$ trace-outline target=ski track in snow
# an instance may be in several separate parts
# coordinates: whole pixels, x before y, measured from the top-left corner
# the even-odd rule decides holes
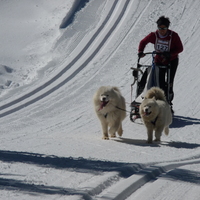
[[[30,97],[34,98],[33,99],[19,106],[5,112],[0,115],[0,117],[2,117],[17,111],[45,97],[65,84],[77,75],[91,60],[103,45],[108,38],[112,31],[113,31],[117,24],[120,19],[121,15],[124,13],[126,5],[128,1],[125,1],[125,6],[124,8],[122,4],[118,5],[123,8],[122,10],[122,14],[120,13],[119,12],[119,17],[116,17],[116,21],[113,24],[113,25],[109,31],[102,28],[106,26],[104,25],[109,22],[110,16],[112,16],[112,12],[113,12],[117,4],[117,0],[116,0],[112,2],[109,13],[106,15],[108,16],[96,32],[89,40],[80,53],[78,53],[70,63],[59,73],[50,80],[41,86],[37,88],[29,93],[9,103],[5,104],[0,107],[0,110],[4,110],[4,109],[12,106],[18,103],[20,103]],[[96,51],[93,47],[92,53],[93,54],[89,55],[85,58],[84,59],[83,64],[76,69],[70,76],[64,77],[63,77],[66,72],[73,66],[76,64],[76,63],[86,51],[90,51],[88,49],[92,44],[94,41],[103,30],[107,33],[105,37],[102,37],[102,41],[98,45],[96,48]],[[32,96],[38,93],[44,89],[48,90],[44,92],[39,96],[35,98]],[[115,20],[115,15],[112,19],[110,20]],[[55,86],[50,85],[54,82]],[[50,86],[50,89],[45,89]],[[62,77],[62,79],[61,80],[58,78]],[[111,22],[109,23],[111,24],[113,23]],[[55,83],[57,81],[59,83]]]
[[[172,176],[175,169],[184,170],[180,168],[189,165],[195,165],[200,166],[200,156],[195,154],[184,158],[176,159],[169,161],[165,161],[150,163],[143,164],[113,163],[113,169],[108,170],[112,164],[101,163],[85,160],[80,158],[76,160],[72,158],[52,156],[43,154],[30,154],[26,152],[4,151],[0,151],[1,162],[21,163],[23,165],[28,165],[33,164],[37,166],[39,172],[39,167],[44,166],[46,171],[43,171],[44,175],[52,172],[47,169],[52,166],[57,170],[64,168],[77,169],[79,164],[84,168],[84,164],[89,163],[84,170],[90,169],[95,174],[89,177],[89,182],[86,177],[79,186],[78,184],[72,189],[73,186],[66,187],[45,185],[39,183],[35,184],[29,183],[25,184],[21,179],[17,180],[1,178],[0,183],[2,187],[7,185],[12,190],[16,189],[23,190],[26,198],[27,192],[35,194],[40,193],[47,195],[59,195],[58,199],[69,199],[73,199],[120,200],[126,199],[129,200],[139,198],[143,191],[151,191],[151,185],[159,183],[164,178]],[[17,98],[6,103],[1,102],[0,111],[0,118],[4,119],[10,115],[15,114],[13,118],[17,117],[18,112],[26,109],[26,114],[32,110],[36,110],[40,101],[47,99],[49,95],[54,95],[54,91],[58,93],[63,86],[68,87],[73,91],[72,98],[84,86],[92,83],[98,73],[103,68],[95,69],[91,69],[94,73],[86,80],[78,83],[84,83],[74,90],[72,84],[75,79],[75,82],[81,71],[83,74],[95,57],[102,58],[102,52],[108,48],[109,44],[115,42],[115,47],[109,51],[108,56],[102,59],[103,64],[109,63],[109,60],[116,52],[128,37],[130,37],[131,31],[141,27],[137,24],[141,20],[146,21],[144,16],[149,15],[148,21],[152,17],[148,10],[151,4],[158,5],[153,1],[146,1],[142,3],[138,1],[124,0],[107,0],[105,6],[103,15],[105,16],[92,33],[84,37],[81,41],[77,42],[76,46],[71,53],[68,63],[64,63],[62,69],[57,74],[41,85]],[[182,11],[179,13],[182,19],[186,13],[187,1],[185,1]],[[199,184],[199,171],[196,176],[192,177],[194,183]],[[132,10],[134,5],[138,5],[133,9],[137,10],[140,6],[140,12],[134,14]],[[198,29],[199,21],[197,20],[193,26],[193,30]],[[118,35],[126,25],[126,19],[128,24],[122,35]],[[68,123],[75,121],[80,119],[71,117]],[[86,143],[92,146],[92,140],[87,140]],[[169,4],[168,10],[173,7],[175,3]],[[126,83],[125,79],[120,82],[121,86]],[[23,138],[23,134],[17,137],[16,139]],[[183,191],[182,187],[178,193],[180,195]],[[134,16],[133,22],[128,21]],[[189,175],[190,170],[184,172]],[[200,124],[199,119],[195,123]],[[168,4],[163,1],[162,5]],[[66,162],[70,165],[66,167]],[[164,147],[165,142],[161,143]],[[119,148],[128,148],[123,146]],[[7,171],[9,167],[5,166]],[[176,196],[178,200],[181,197]],[[197,191],[198,187],[193,190]],[[99,170],[97,166],[101,166]],[[195,118],[190,120],[195,121]],[[123,138],[118,143],[122,142]],[[192,196],[197,199],[198,197]],[[116,39],[117,35],[119,39]],[[84,96],[85,94],[79,94]]]

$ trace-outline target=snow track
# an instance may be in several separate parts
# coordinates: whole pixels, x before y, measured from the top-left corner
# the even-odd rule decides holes
[[[133,197],[128,197],[132,194],[137,190],[140,189],[142,192],[143,188],[142,187],[149,182],[152,182],[158,179],[161,179],[159,178],[165,175],[163,174],[169,173],[170,175],[170,171],[173,171],[176,167],[176,169],[182,166],[194,164],[200,164],[200,158],[196,158],[189,161],[181,161],[169,163],[168,164],[164,163],[159,164],[142,169],[138,172],[126,179],[118,182],[110,187],[106,192],[104,190],[103,195],[99,195],[96,199],[101,200],[105,200],[109,199],[116,200],[125,200],[125,199],[129,200],[136,199]],[[193,182],[199,182],[198,178],[194,178]],[[149,198],[147,193],[147,199]],[[187,176],[187,175],[188,174],[184,175]]]
[[[48,81],[42,85],[30,92],[10,102],[0,106],[0,112],[1,110],[0,117],[1,118],[24,108],[44,98],[61,87],[67,83],[77,75],[80,71],[84,69],[87,65],[95,56],[103,46],[106,42],[119,23],[121,19],[125,13],[130,2],[130,0],[123,1],[123,0],[119,1],[117,0],[113,0],[108,3],[109,8],[106,17],[95,33],[86,40],[80,41],[85,45],[79,44],[83,47],[80,52],[75,51],[72,59],[70,63],[56,75]],[[70,76],[68,72],[73,66],[73,68],[70,72]]]
[[[199,120],[199,62],[197,41],[199,37],[199,18],[198,9],[200,5],[198,1],[192,2],[187,0],[183,2],[179,1],[127,0],[90,0],[85,8],[78,13],[72,26],[61,30],[53,40],[52,55],[46,55],[45,65],[38,74],[39,79],[34,79],[32,83],[13,90],[13,94],[7,92],[0,103],[1,136],[0,165],[1,174],[0,181],[0,196],[4,199],[28,199],[33,200],[37,199],[104,200],[131,200],[135,199],[146,200],[155,199],[198,200],[200,195],[199,188],[200,167]],[[172,21],[173,29],[178,28],[188,52],[180,60],[180,69],[181,73],[177,76],[175,105],[176,112],[169,136],[163,135],[160,143],[147,144],[145,127],[131,122],[127,116],[123,123],[124,135],[120,138],[114,138],[107,141],[101,140],[101,131],[98,120],[93,112],[92,101],[93,92],[100,84],[118,85],[127,101],[130,96],[130,84],[132,83],[131,66],[137,64],[137,49],[138,41],[151,30],[155,29],[155,20],[163,13],[169,16]],[[48,5],[45,1],[37,2],[36,11],[43,4]],[[195,67],[196,73],[192,70],[188,70],[189,65]],[[149,62],[148,58],[144,58],[144,62]],[[50,11],[47,16],[53,16]],[[11,2],[4,5],[12,5]],[[45,12],[49,9],[45,7]],[[184,97],[184,101],[179,101]],[[173,194],[172,198],[169,193]]]

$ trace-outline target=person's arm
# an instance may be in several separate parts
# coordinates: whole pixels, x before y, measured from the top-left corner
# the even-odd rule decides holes
[[[144,51],[145,48],[148,43],[152,43],[155,44],[155,33],[151,32],[151,33],[141,40],[139,44],[138,51],[139,53]]]
[[[180,38],[178,34],[174,32],[172,36],[173,39],[172,40],[173,47],[170,52],[171,54],[171,56],[175,56],[182,52],[183,50],[183,45]]]

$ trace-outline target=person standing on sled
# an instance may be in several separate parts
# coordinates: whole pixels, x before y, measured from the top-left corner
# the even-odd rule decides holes
[[[183,46],[180,38],[178,34],[175,32],[169,29],[170,22],[169,18],[165,17],[166,16],[161,16],[157,21],[157,29],[154,33],[153,31],[140,41],[138,49],[138,56],[141,58],[145,56],[143,52],[147,44],[150,43],[154,44],[155,51],[160,54],[156,54],[155,59],[155,65],[162,66],[170,66],[170,74],[169,99],[171,107],[173,106],[172,101],[174,97],[173,87],[174,79],[178,65],[179,61],[178,54],[182,52],[183,50]],[[166,91],[165,78],[167,72],[167,68],[159,68],[159,80],[160,88],[162,88],[165,92],[167,95]]]

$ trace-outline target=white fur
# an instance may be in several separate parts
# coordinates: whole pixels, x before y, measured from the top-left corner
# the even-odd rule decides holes
[[[155,141],[160,141],[161,135],[164,129],[165,134],[168,135],[169,133],[169,126],[172,122],[172,116],[171,109],[168,103],[167,103],[165,95],[163,90],[157,87],[152,87],[147,93],[144,100],[143,101],[140,106],[140,110],[139,111],[147,130],[148,139],[147,140],[148,143],[152,143],[153,137],[153,131],[155,131]]]
[[[96,92],[93,97],[94,109],[96,113],[98,118],[100,121],[103,133],[103,138],[101,139],[109,139],[109,134],[111,138],[112,137],[116,137],[116,131],[120,137],[123,133],[122,126],[122,121],[125,119],[126,115],[126,109],[125,100],[120,91],[117,87],[107,86],[101,86]],[[102,107],[102,100],[103,100],[108,103],[106,105]],[[109,127],[109,132],[108,130]]]

